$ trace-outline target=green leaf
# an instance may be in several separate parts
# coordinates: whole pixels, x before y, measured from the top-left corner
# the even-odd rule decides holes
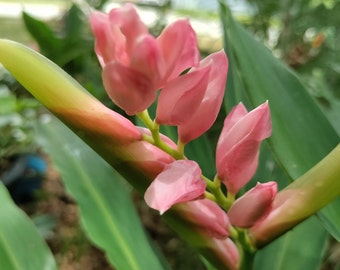
[[[57,269],[53,256],[43,239],[36,229],[31,220],[27,217],[25,213],[15,205],[4,185],[0,182],[0,255],[1,269],[12,270],[48,270]]]
[[[27,13],[23,12],[22,17],[26,28],[32,36],[37,42],[40,48],[45,55],[51,59],[56,60],[59,55],[58,51],[61,45],[62,46],[61,40],[55,34],[48,24],[31,16]]]
[[[273,134],[269,140],[270,146],[276,159],[290,180],[296,179],[310,169],[333,149],[339,142],[339,137],[335,131],[295,74],[274,57],[268,49],[254,38],[247,31],[234,21],[226,5],[221,2],[221,10],[225,33],[229,44],[225,44],[232,55],[233,61],[230,66],[233,72],[234,81],[241,80],[244,90],[253,108],[266,100],[269,100],[273,125]],[[330,233],[340,241],[340,221],[339,212],[335,209],[340,209],[340,197],[318,213],[322,216],[323,223]],[[337,215],[333,216],[336,210]]]
[[[83,41],[83,23],[82,19],[83,15],[79,7],[75,4],[74,3],[68,11],[65,17],[65,30],[64,28],[65,36],[64,41],[69,45],[73,43],[79,43]]]
[[[200,166],[204,175],[213,179],[213,178],[216,173],[215,165],[215,161],[213,151],[211,146],[209,143],[208,137],[205,134],[193,141],[188,144],[185,149],[186,156],[190,159],[195,160]]]
[[[270,244],[256,254],[254,266],[254,270],[299,270],[303,269],[314,270],[319,270],[327,247],[327,233],[320,224],[320,222],[314,217],[312,217],[297,226],[291,231],[287,233]],[[300,246],[302,242],[304,246]]]
[[[318,212],[318,216],[327,230],[328,230],[337,241],[340,242],[340,231],[339,233],[340,227],[339,228],[340,221],[339,208],[335,207],[340,204],[340,198],[339,198],[331,205],[326,206],[322,211]]]
[[[104,250],[111,264],[118,269],[167,269],[168,267],[164,265],[164,260],[157,256],[144,232],[141,224],[131,200],[128,186],[123,184],[121,176],[67,128],[55,119],[47,124],[38,125],[38,130],[41,142],[51,156],[54,163],[61,172],[62,178],[69,193],[75,198],[80,209],[82,223],[85,230],[91,240],[98,246]]]
[[[35,18],[24,12],[23,13],[23,20],[27,29],[38,44],[42,53],[57,64],[62,67],[71,61],[85,54],[89,55],[92,51],[93,48],[89,41],[84,39],[83,22],[81,19],[81,11],[76,5],[72,5],[70,9],[66,14],[64,19],[65,23],[64,29],[57,35],[49,25],[43,21]]]

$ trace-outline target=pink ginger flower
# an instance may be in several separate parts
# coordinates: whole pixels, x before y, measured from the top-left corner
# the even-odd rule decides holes
[[[102,76],[105,88],[108,94],[114,103],[131,115],[135,114],[144,110],[150,106],[155,100],[157,90],[161,88],[169,81],[179,76],[181,72],[191,67],[197,66],[199,58],[196,35],[189,23],[188,20],[179,20],[168,26],[157,39],[148,33],[147,27],[141,20],[132,4],[127,4],[120,8],[112,9],[108,15],[100,12],[93,12],[90,17],[91,26],[96,40],[95,50],[103,70]]]
[[[196,162],[189,160],[177,160],[170,164],[158,175],[145,192],[144,198],[149,207],[158,210],[162,214],[169,209],[175,204],[177,203],[190,201],[198,198],[204,194],[206,186],[205,181],[201,177],[201,170],[199,166]]]
[[[259,183],[253,188],[248,191],[242,196],[236,200],[229,210],[228,215],[231,223],[236,226],[243,228],[248,228],[253,226],[257,222],[266,216],[271,211],[272,203],[277,193],[277,183],[273,181],[268,182],[263,184]]]
[[[193,68],[186,74],[179,77],[167,84],[161,92],[159,98],[156,116],[156,121],[161,124],[174,125],[178,125],[179,138],[184,144],[200,136],[210,128],[216,119],[222,103],[225,89],[228,66],[228,60],[223,50],[212,54],[202,60],[197,68]]]
[[[217,144],[216,159],[217,175],[226,186],[230,193],[235,194],[248,182],[255,173],[258,164],[259,150],[262,139],[263,140],[271,135],[272,128],[268,103],[266,102],[248,113],[246,109],[242,103],[236,106],[228,115],[224,122],[224,126]]]

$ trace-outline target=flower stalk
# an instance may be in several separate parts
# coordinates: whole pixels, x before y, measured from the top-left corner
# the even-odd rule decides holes
[[[185,153],[178,150],[176,150],[171,147],[162,140],[160,136],[159,128],[159,124],[152,120],[149,114],[147,109],[140,113],[137,113],[137,115],[140,119],[150,131],[151,132],[151,136],[147,135],[148,134],[143,134],[143,139],[148,142],[156,146],[160,149],[167,153],[171,156],[177,160],[185,158],[184,154]]]

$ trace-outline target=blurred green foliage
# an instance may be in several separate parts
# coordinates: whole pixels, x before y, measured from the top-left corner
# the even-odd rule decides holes
[[[2,158],[19,152],[33,150],[33,130],[32,121],[37,115],[37,109],[41,105],[34,99],[26,96],[22,97],[16,96],[9,88],[14,88],[16,84],[8,73],[3,68],[0,72],[0,150],[0,170],[1,168]]]
[[[340,1],[336,0],[291,0],[283,1],[261,0],[247,0],[253,8],[253,14],[251,20],[244,21],[243,23],[280,58],[297,71],[311,95],[317,99],[319,104],[339,134],[340,134],[340,123],[337,119],[340,112],[340,46],[338,45],[340,41],[340,19],[338,14],[340,14]]]

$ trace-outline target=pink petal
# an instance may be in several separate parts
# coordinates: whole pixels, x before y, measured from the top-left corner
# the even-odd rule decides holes
[[[206,199],[201,199],[193,201],[186,202],[183,210],[187,219],[192,222],[193,226],[198,227],[202,230],[206,231],[211,237],[221,238],[225,238],[229,236],[229,232],[230,224],[229,219],[226,213],[214,202],[210,200]]]
[[[196,34],[190,25],[188,20],[179,20],[166,27],[159,37],[158,36],[157,41],[162,52],[166,65],[166,70],[165,79],[168,81],[177,77],[185,70],[191,67],[195,67],[199,62],[200,53],[199,53]]]
[[[256,170],[258,162],[258,155],[261,141],[271,135],[271,124],[269,108],[267,102],[266,102],[244,116],[245,110],[242,104],[239,104],[226,119],[217,145],[216,156],[216,162],[217,172],[219,177],[227,187],[229,191],[236,195],[240,188],[246,184],[254,174]]]
[[[201,177],[201,170],[196,162],[189,160],[179,160],[172,163],[165,168],[165,170],[158,175],[146,191],[144,197],[147,204],[152,208],[158,210],[162,214],[169,209],[173,205],[180,202],[186,202],[200,197],[204,192],[206,187],[206,183]]]
[[[133,115],[146,109],[155,101],[156,97],[156,93],[153,88],[152,83],[142,74],[129,68],[122,65],[117,62],[111,62],[104,67],[102,76],[105,88],[108,94],[114,103],[121,108],[126,111],[126,114]]]
[[[277,183],[272,181],[263,184],[259,183],[253,188],[247,192],[242,196],[236,200],[228,212],[229,219],[233,225],[244,228],[248,228],[254,225],[258,221],[267,215],[271,209],[272,203],[276,195],[277,191]]]
[[[128,57],[125,51],[125,38],[117,27],[111,24],[108,18],[108,15],[97,11],[95,11],[90,14],[90,21],[91,27],[95,37],[95,51],[102,67],[107,63],[111,61],[117,60],[121,62],[126,62]]]
[[[271,126],[270,113],[269,109],[268,102],[265,102],[247,114],[242,103],[236,106],[235,111],[233,109],[231,117],[227,117],[224,122],[224,126],[221,133],[219,144],[220,149],[224,150],[224,156],[225,154],[225,149],[233,149],[231,148],[241,140],[239,139],[250,138],[260,141],[270,136],[271,134]]]
[[[223,50],[216,53],[211,54],[200,63],[200,68],[207,66],[210,66],[211,68],[209,75],[209,80],[207,88],[203,99],[200,105],[196,111],[192,114],[190,119],[186,122],[178,127],[179,137],[182,142],[186,143],[193,140],[197,138],[207,131],[211,127],[215,121],[219,112],[223,99],[225,89],[228,67],[228,60]]]
[[[227,116],[224,122],[223,131],[224,129],[226,133],[227,132],[240,120],[245,116],[246,116],[248,112],[242,102],[241,102],[232,109]],[[222,137],[221,139],[223,139]]]
[[[145,24],[141,20],[134,6],[134,5],[128,3],[119,8],[112,9],[109,14],[109,19],[112,25],[117,25],[126,39],[126,50],[129,56],[133,53],[133,48],[136,41],[139,37],[148,34],[148,30]]]
[[[131,59],[130,67],[135,70],[143,74],[153,82],[154,88],[158,86],[161,79],[162,69],[164,65],[162,56],[157,43],[154,37],[150,35],[144,35],[139,38],[136,42]]]
[[[159,96],[156,117],[157,124],[178,125],[186,122],[197,109],[201,102],[205,92],[208,82],[210,67],[204,67],[204,68],[195,70],[179,77],[169,82],[161,92]]]
[[[224,170],[222,174],[223,183],[225,184],[229,192],[236,194],[252,177],[255,173],[258,165],[258,159],[260,146],[260,142],[256,141],[242,141],[238,146],[233,148],[223,160],[222,158],[222,167]]]

